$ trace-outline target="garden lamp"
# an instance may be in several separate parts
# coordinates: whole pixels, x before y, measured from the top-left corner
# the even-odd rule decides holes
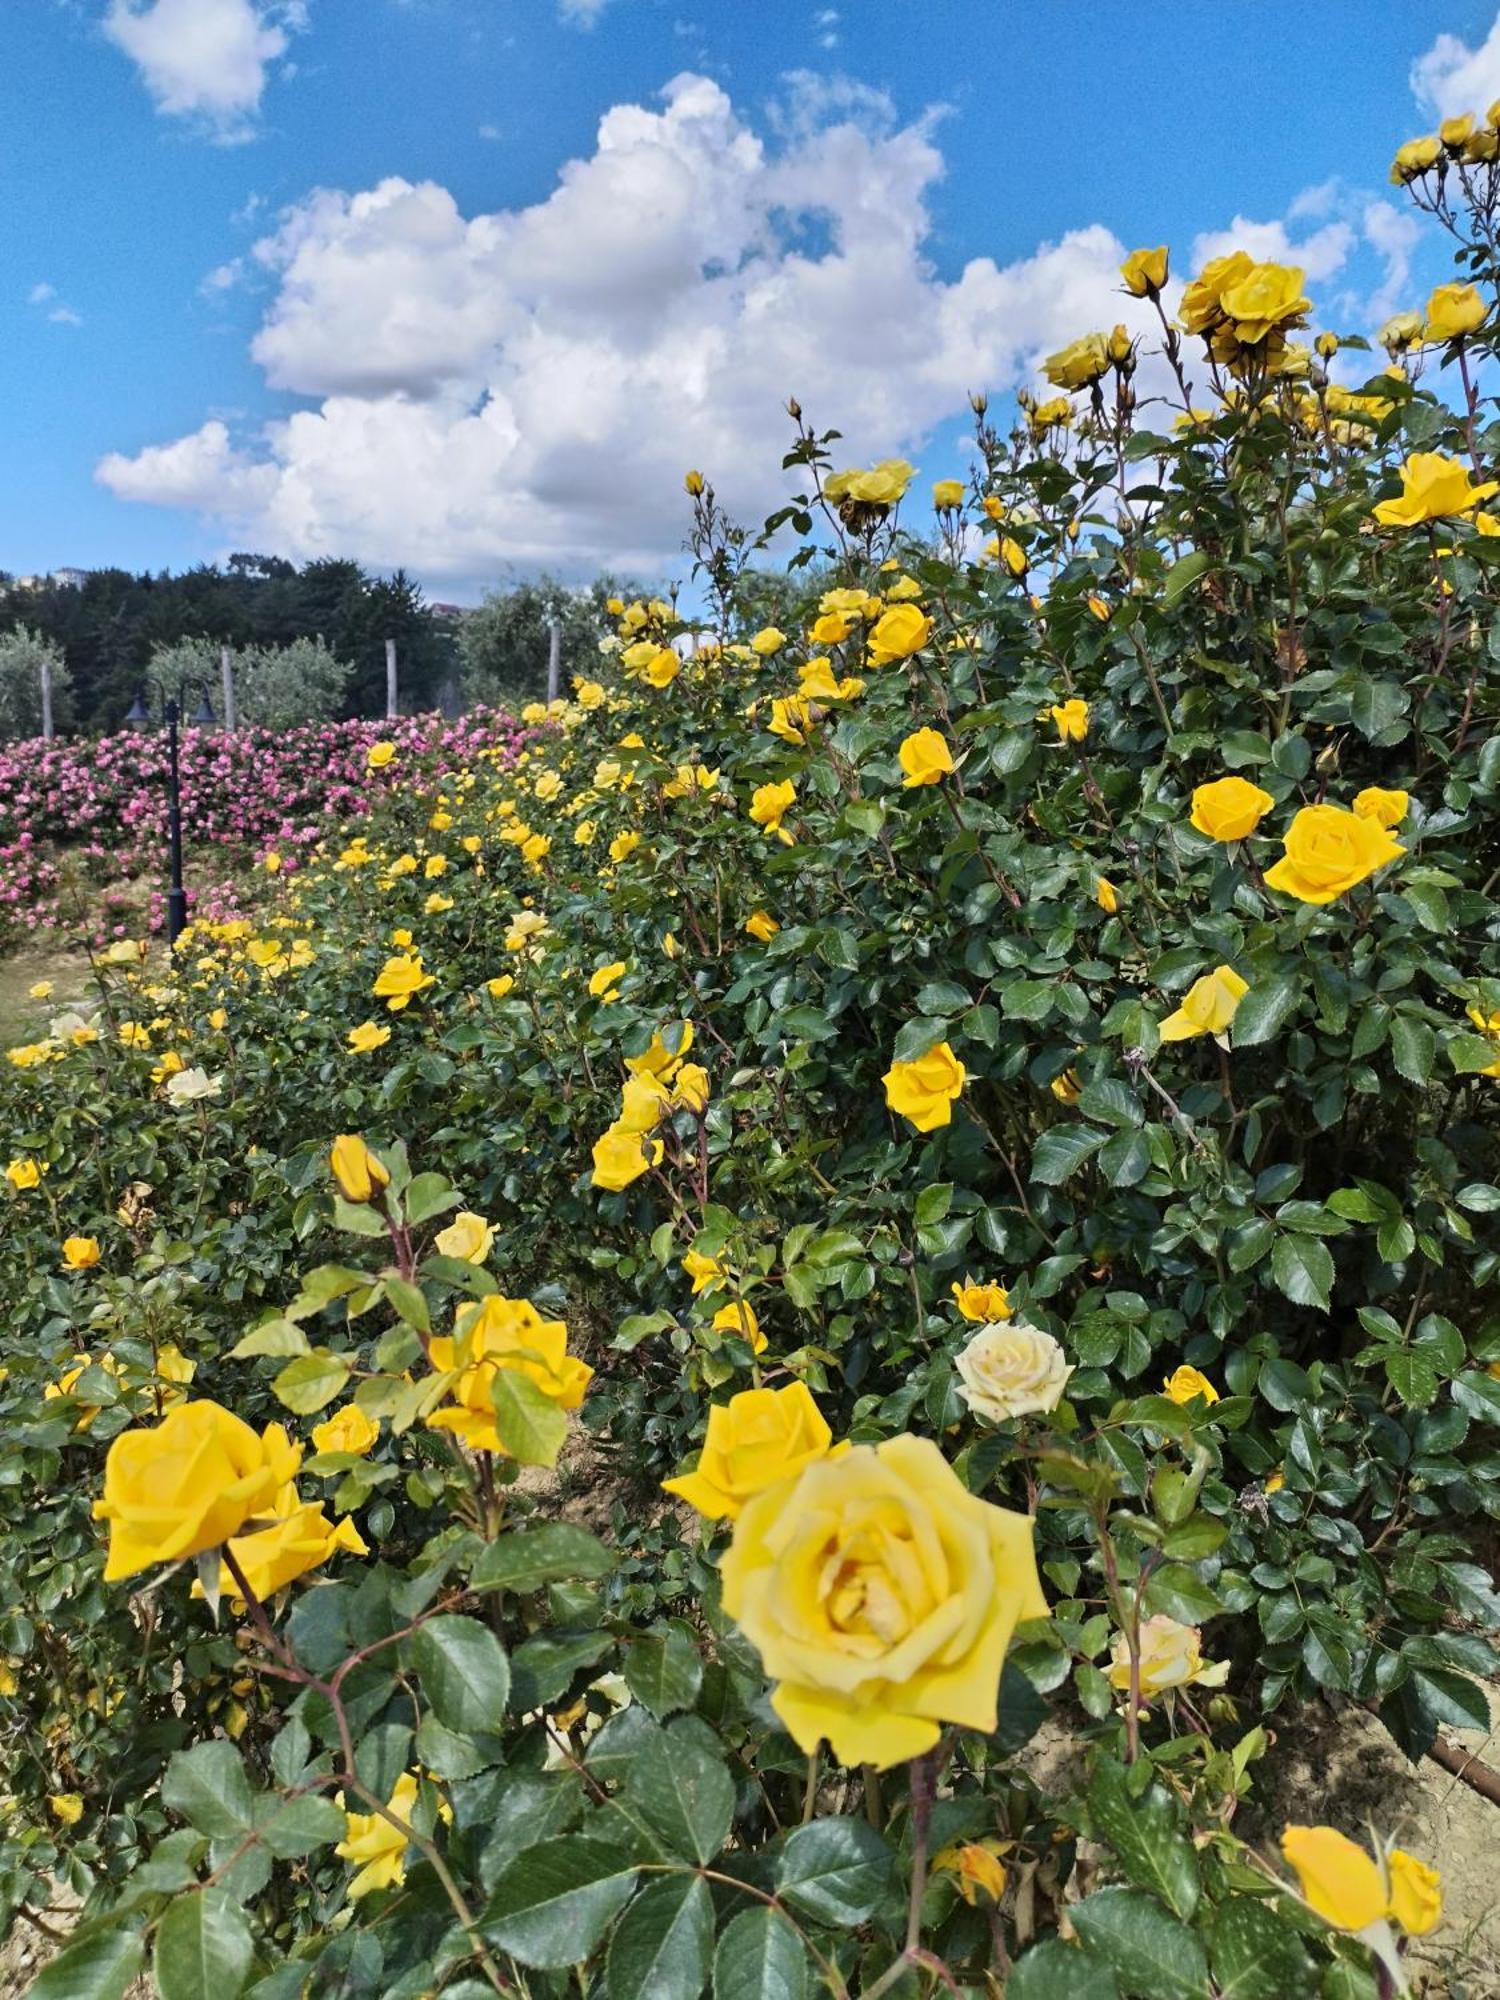
[[[169,884],[166,901],[166,930],[169,949],[173,948],[187,924],[187,896],[183,878],[181,797],[179,747],[180,708],[177,698],[163,695],[163,715],[168,737],[168,794]],[[150,725],[151,715],[144,690],[136,698],[125,718],[127,726],[139,729]],[[200,699],[191,719],[192,727],[211,727],[216,719],[206,688],[199,686]]]

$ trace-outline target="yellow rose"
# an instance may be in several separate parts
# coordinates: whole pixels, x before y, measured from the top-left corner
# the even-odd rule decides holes
[[[890,507],[900,500],[915,473],[915,468],[905,460],[891,459],[882,461],[870,469],[853,469],[833,474],[824,483],[824,495],[835,505],[851,502],[867,506]]]
[[[1016,1623],[1049,1612],[1037,1575],[1032,1520],[971,1496],[931,1441],[906,1435],[818,1460],[745,1504],[721,1564],[724,1607],[759,1651],[767,1675],[777,1682],[771,1705],[800,1747],[810,1755],[825,1738],[839,1762],[886,1768],[932,1749],[946,1723],[989,1734],[996,1728],[999,1675]]]
[[[346,1453],[361,1457],[367,1454],[379,1437],[379,1424],[370,1418],[357,1404],[348,1403],[312,1429],[311,1436],[315,1450],[320,1453]]]
[[[852,629],[852,621],[844,613],[828,612],[821,615],[810,628],[810,637],[817,645],[836,645],[846,639]]]
[[[227,1545],[252,1595],[264,1606],[292,1582],[328,1561],[340,1549],[360,1556],[370,1553],[352,1518],[331,1524],[319,1503],[301,1501],[294,1484],[287,1483],[265,1511],[273,1517],[269,1524],[247,1535],[232,1538]],[[219,1588],[241,1612],[247,1603],[227,1562],[220,1567]],[[201,1581],[194,1584],[192,1596],[204,1596]]]
[[[749,642],[752,650],[762,658],[770,658],[786,644],[786,635],[773,625],[762,629],[755,634]]]
[[[678,1070],[672,1095],[672,1107],[700,1115],[706,1110],[711,1094],[711,1085],[707,1070],[697,1063],[686,1063]]]
[[[1060,742],[1066,743],[1070,741],[1083,742],[1087,736],[1089,725],[1089,706],[1086,701],[1075,697],[1050,708],[1049,714],[1057,730]]]
[[[996,540],[992,546],[1011,575],[1018,579],[1024,576],[1028,567],[1028,559],[1022,546],[1014,537],[1007,536]]]
[[[675,1046],[669,1047],[661,1030],[654,1031],[651,1043],[640,1054],[626,1058],[626,1067],[632,1076],[652,1076],[664,1083],[670,1082],[693,1046],[694,1032],[691,1022],[683,1021],[675,1024],[674,1040]]]
[[[48,1802],[49,1808],[63,1826],[72,1827],[80,1821],[84,1812],[84,1802],[80,1794],[73,1793],[49,1795]]]
[[[963,481],[958,479],[945,479],[933,483],[932,498],[934,508],[938,510],[955,509],[961,507],[964,501],[966,489]]]
[[[1106,878],[1100,876],[1095,887],[1095,898],[1098,905],[1106,914],[1112,915],[1117,912],[1119,905],[1118,889]]]
[[[378,1188],[388,1185],[390,1178],[389,1172],[376,1154],[368,1147],[362,1137],[355,1135],[341,1135],[335,1139],[330,1152],[330,1166],[341,1192],[348,1201],[355,1204],[370,1203]]]
[[[1179,310],[1182,324],[1189,332],[1206,333],[1224,317],[1222,302],[1223,292],[1248,275],[1253,268],[1252,259],[1241,250],[1206,263],[1198,277],[1185,287]]]
[[[1413,453],[1400,468],[1403,492],[1399,498],[1379,502],[1372,511],[1376,521],[1385,526],[1410,527],[1429,521],[1467,515],[1482,500],[1500,490],[1500,482],[1492,480],[1472,485],[1467,467],[1440,452]]]
[[[1369,820],[1385,829],[1394,829],[1406,815],[1409,807],[1409,795],[1406,791],[1372,786],[1362,790],[1353,800],[1352,809],[1358,817]]]
[[[589,979],[588,989],[591,996],[607,1004],[620,998],[620,982],[628,970],[624,961],[615,961],[596,970]]]
[[[1175,1042],[1207,1034],[1220,1038],[1225,1034],[1248,988],[1248,983],[1229,966],[1221,964],[1215,971],[1198,979],[1187,992],[1178,1008],[1162,1022],[1159,1032],[1163,1041]]]
[[[373,995],[386,999],[389,1011],[402,1011],[413,997],[435,983],[434,977],[424,971],[420,954],[403,953],[390,957],[373,984]]]
[[[1185,1406],[1200,1397],[1210,1405],[1220,1400],[1219,1392],[1205,1375],[1190,1365],[1181,1364],[1163,1384],[1163,1394],[1174,1403]]]
[[[714,1330],[733,1334],[747,1341],[753,1354],[758,1355],[765,1351],[768,1343],[752,1307],[744,1301],[734,1301],[718,1309],[711,1324]]]
[[[904,774],[903,788],[923,787],[937,784],[955,769],[947,739],[935,728],[925,727],[906,736],[899,748],[899,761]]]
[[[945,1039],[914,1060],[894,1063],[884,1076],[887,1107],[909,1120],[918,1131],[931,1131],[950,1122],[953,1102],[961,1095],[968,1072]]]
[[[28,995],[32,1000],[43,1001],[51,997],[55,986],[51,980],[40,980],[32,984],[28,989]]]
[[[654,687],[662,689],[670,685],[681,672],[683,664],[676,652],[670,647],[652,648],[652,656],[642,670],[641,677]]]
[[[507,996],[515,986],[515,978],[511,975],[502,975],[486,981],[486,990],[491,997],[498,1000]]]
[[[690,1280],[694,1296],[727,1277],[729,1273],[729,1267],[716,1258],[696,1251],[688,1251],[681,1261],[681,1267]]]
[[[1143,1621],[1138,1630],[1139,1668],[1138,1692],[1143,1699],[1192,1683],[1220,1687],[1228,1677],[1228,1662],[1205,1664],[1201,1652],[1201,1631],[1160,1613]],[[1128,1692],[1131,1678],[1128,1640],[1123,1633],[1117,1633],[1112,1642],[1108,1680],[1119,1691]]]
[[[370,770],[379,770],[389,765],[396,755],[396,745],[389,741],[378,741],[370,746],[367,755],[367,765]]]
[[[1105,373],[1109,365],[1108,343],[1105,334],[1094,332],[1081,337],[1045,359],[1042,369],[1047,381],[1059,389],[1074,391],[1089,387]]]
[[[708,1521],[737,1517],[751,1498],[829,1454],[833,1434],[803,1381],[793,1381],[779,1390],[761,1388],[740,1392],[726,1404],[710,1406],[706,1435],[696,1470],[662,1482],[664,1489],[685,1500]]]
[[[762,943],[769,943],[779,931],[781,926],[770,914],[762,909],[758,909],[745,921],[744,928],[745,932]]]
[[[1274,330],[1293,324],[1310,311],[1311,301],[1301,292],[1305,273],[1301,268],[1265,262],[1255,264],[1224,287],[1219,298],[1223,313],[1234,325],[1235,339],[1249,346],[1260,342]]]
[[[1392,1847],[1385,1857],[1390,1887],[1390,1913],[1410,1936],[1426,1935],[1440,1921],[1442,1912],[1441,1878],[1438,1871],[1400,1849]]]
[[[618,1123],[607,1128],[592,1148],[592,1180],[595,1187],[611,1192],[622,1191],[645,1173],[663,1157],[663,1142],[646,1139],[640,1132],[632,1131]]]
[[[372,1052],[389,1042],[392,1030],[387,1026],[367,1021],[348,1031],[347,1043],[350,1050],[357,1053]]]
[[[1475,121],[1472,114],[1461,114],[1442,119],[1439,128],[1438,137],[1442,145],[1452,151],[1457,152],[1462,150],[1473,133]]]
[[[1241,777],[1233,775],[1196,787],[1192,795],[1191,824],[1200,832],[1217,841],[1232,842],[1247,838],[1275,803],[1270,793]]]
[[[408,1835],[379,1815],[347,1813],[345,1837],[335,1848],[336,1854],[359,1868],[348,1887],[348,1897],[353,1901],[378,1890],[404,1884]],[[410,1771],[398,1778],[387,1805],[391,1814],[409,1830],[418,1795],[418,1780]]]
[[[790,780],[758,786],[753,794],[749,814],[753,822],[788,845],[794,844],[793,836],[782,826],[783,819],[796,803],[796,788]]]
[[[1481,296],[1473,284],[1451,283],[1434,288],[1427,303],[1424,330],[1426,339],[1433,344],[1458,339],[1476,331],[1483,324],[1487,309]]]
[[[184,1403],[169,1411],[157,1427],[126,1430],[113,1440],[106,1461],[103,1497],[94,1503],[94,1517],[109,1524],[109,1548],[104,1581],[118,1581],[160,1562],[176,1562],[227,1542],[249,1519],[264,1511],[296,1469],[301,1448],[288,1446],[278,1426],[270,1426],[263,1437],[220,1405],[208,1400]]]
[[[438,1336],[430,1341],[429,1357],[435,1370],[457,1370],[457,1378],[449,1391],[454,1405],[438,1409],[426,1419],[428,1427],[452,1431],[477,1451],[504,1452],[495,1424],[493,1385],[505,1368],[525,1375],[554,1405],[567,1412],[578,1408],[594,1370],[567,1352],[566,1322],[543,1320],[531,1302],[492,1295],[458,1309],[454,1337]]]
[[[95,1238],[77,1235],[66,1238],[62,1245],[63,1260],[67,1268],[80,1271],[89,1269],[98,1264],[101,1254],[99,1242]]]
[[[1134,298],[1155,297],[1167,282],[1169,258],[1168,247],[1164,245],[1153,249],[1141,249],[1130,253],[1120,268],[1126,291]]]
[[[1280,1843],[1283,1857],[1296,1872],[1304,1901],[1332,1927],[1356,1933],[1387,1918],[1390,1901],[1380,1867],[1365,1850],[1334,1828],[1291,1825],[1284,1830]]]
[[[867,644],[868,655],[873,665],[885,665],[911,657],[921,650],[931,639],[933,627],[931,618],[916,604],[900,603],[885,610],[870,631]]]
[[[771,705],[771,719],[767,726],[769,732],[795,745],[802,745],[807,741],[813,718],[810,698],[801,692],[789,696],[773,698]]]
[[[1284,837],[1285,856],[1265,873],[1268,886],[1307,904],[1327,905],[1406,852],[1384,826],[1330,803],[1300,808]]]
[[[961,1316],[967,1321],[978,1324],[1009,1320],[1012,1316],[1006,1289],[995,1283],[977,1283],[966,1276],[962,1283],[953,1282],[951,1290]]]
[[[5,1170],[5,1177],[17,1192],[34,1189],[39,1185],[44,1168],[34,1160],[26,1158],[16,1158],[11,1160]]]
[[[959,1395],[975,1415],[996,1424],[1030,1413],[1046,1413],[1055,1408],[1073,1371],[1057,1341],[1047,1332],[1021,1322],[981,1325],[958,1356]]]
[[[478,1266],[486,1261],[493,1244],[494,1229],[482,1215],[467,1211],[459,1211],[452,1220],[435,1238],[435,1246],[440,1254]]]

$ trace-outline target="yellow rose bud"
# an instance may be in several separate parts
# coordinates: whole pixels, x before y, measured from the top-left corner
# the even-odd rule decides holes
[[[1219,1392],[1205,1375],[1189,1364],[1181,1364],[1164,1383],[1162,1392],[1168,1399],[1180,1405],[1186,1405],[1200,1397],[1209,1405],[1220,1400]]]
[[[90,1269],[100,1261],[101,1249],[96,1238],[74,1235],[64,1240],[62,1247],[63,1259],[67,1268],[79,1271]]]
[[[767,912],[759,908],[745,921],[744,928],[746,933],[763,943],[769,943],[779,931],[782,926]]]
[[[1106,878],[1100,876],[1095,887],[1095,898],[1100,908],[1108,915],[1116,914],[1119,906],[1118,892],[1113,884]]]
[[[1130,254],[1120,268],[1126,291],[1133,297],[1144,298],[1158,295],[1167,281],[1169,261],[1168,247],[1164,245],[1153,249],[1140,249]]]
[[[1087,737],[1089,725],[1089,704],[1080,698],[1071,698],[1062,704],[1053,706],[1048,712],[1057,730],[1060,742],[1066,743],[1070,741],[1083,742]]]
[[[1356,1933],[1388,1916],[1389,1899],[1379,1866],[1359,1845],[1332,1828],[1291,1825],[1284,1830],[1280,1843],[1283,1856],[1297,1874],[1303,1898],[1317,1914],[1335,1928]]]
[[[684,487],[689,496],[696,498],[703,493],[705,485],[704,476],[698,470],[690,470],[684,476]]]
[[[978,1324],[1009,1320],[1012,1316],[1006,1288],[994,1283],[977,1283],[966,1276],[962,1283],[954,1282],[951,1286],[951,1291],[960,1314],[967,1321]]]
[[[354,1403],[348,1403],[312,1429],[311,1438],[317,1453],[343,1453],[361,1457],[367,1454],[379,1438],[379,1425]]]
[[[963,481],[955,479],[948,479],[934,482],[932,496],[934,508],[940,511],[957,509],[962,506],[966,489]]]
[[[1352,809],[1357,816],[1368,820],[1385,829],[1394,829],[1406,816],[1409,806],[1409,795],[1406,791],[1372,786],[1362,790],[1353,800]]]
[[[735,1335],[747,1341],[753,1354],[758,1355],[765,1351],[768,1344],[753,1308],[745,1301],[734,1301],[720,1308],[715,1314],[711,1323],[714,1330]]]
[[[350,1203],[359,1204],[371,1202],[378,1188],[388,1185],[391,1175],[380,1159],[366,1144],[362,1137],[355,1135],[341,1135],[335,1139],[330,1152],[330,1166],[341,1192]]]
[[[946,776],[953,774],[955,768],[947,740],[940,731],[930,727],[925,727],[905,737],[899,748],[899,761],[904,774],[903,788],[923,787],[937,784]]]
[[[402,1885],[405,1879],[405,1859],[409,1842],[409,1831],[418,1796],[418,1780],[413,1773],[404,1773],[397,1781],[388,1802],[388,1811],[399,1824],[394,1826],[379,1814],[345,1813],[346,1836],[335,1848],[336,1855],[356,1865],[358,1871],[348,1885],[347,1896],[353,1901],[373,1892]]]
[[[1437,287],[1430,295],[1425,314],[1425,337],[1431,343],[1460,339],[1478,330],[1486,318],[1487,309],[1484,300],[1472,284],[1453,283]]]

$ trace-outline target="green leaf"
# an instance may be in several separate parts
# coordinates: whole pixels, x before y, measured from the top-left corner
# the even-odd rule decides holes
[[[641,1995],[652,2000],[697,2000],[708,1977],[714,1937],[714,1913],[711,1893],[701,1878],[687,1874],[656,1881],[632,1902],[613,1933],[606,1963],[606,1984],[610,2000],[638,2000]]]
[[[256,1800],[255,1831],[266,1849],[278,1859],[297,1859],[319,1847],[341,1841],[345,1834],[345,1816],[330,1798],[306,1792],[290,1799],[267,1793]]]
[[[646,1821],[673,1852],[705,1865],[720,1852],[729,1836],[734,1814],[735,1784],[725,1765],[679,1724],[665,1731],[650,1754],[634,1761],[624,1791]]]
[[[1414,1350],[1399,1349],[1387,1352],[1382,1357],[1386,1377],[1392,1389],[1407,1407],[1425,1409],[1436,1399],[1439,1383],[1438,1373],[1431,1361]]]
[[[533,1592],[552,1582],[574,1578],[600,1579],[615,1567],[615,1556],[594,1535],[570,1522],[548,1522],[524,1531],[507,1532],[484,1548],[475,1563],[469,1580],[473,1591],[507,1590],[520,1594]]]
[[[474,1618],[442,1614],[426,1621],[412,1638],[411,1654],[425,1693],[440,1722],[456,1732],[493,1731],[501,1726],[509,1692],[511,1667],[496,1635]]]
[[[853,1927],[869,1919],[891,1885],[893,1856],[885,1841],[866,1821],[847,1817],[828,1817],[794,1829],[782,1849],[777,1868],[777,1890],[781,1897],[802,1915],[836,1928]]]
[[[1285,2000],[1285,1995],[1311,1993],[1313,1969],[1299,1935],[1264,1902],[1244,1895],[1225,1901],[1214,1914],[1210,1930],[1211,1963],[1219,2000]]]
[[[75,1940],[50,1960],[27,1990],[27,2000],[122,2000],[138,1975],[145,1954],[141,1938],[132,1931],[115,1929]]]
[[[162,1804],[201,1832],[216,1839],[243,1834],[251,1826],[253,1807],[252,1792],[238,1749],[228,1740],[213,1739],[172,1755],[161,1785]]]
[[[1328,1310],[1335,1273],[1332,1255],[1318,1238],[1294,1233],[1283,1233],[1277,1236],[1272,1252],[1272,1274],[1279,1289],[1295,1303]]]
[[[763,1905],[740,1912],[727,1925],[720,1938],[713,1965],[713,2000],[806,2000],[809,1993],[809,1964],[803,1941],[783,1914]]]
[[[697,1697],[702,1678],[702,1661],[692,1641],[674,1626],[648,1634],[630,1642],[625,1652],[623,1670],[625,1680],[634,1697],[659,1718],[691,1706]]]
[[[1085,1949],[1064,1944],[1054,1936],[1034,1945],[1017,1963],[1005,1986],[1006,2000],[1118,2000],[1119,1987],[1110,1965]]]
[[[491,1385],[496,1431],[505,1452],[519,1464],[554,1468],[567,1434],[566,1416],[527,1375],[512,1367],[497,1368]]]
[[[387,1276],[382,1283],[387,1300],[403,1321],[421,1334],[429,1334],[431,1330],[431,1318],[426,1298],[418,1285],[396,1276]]]
[[[1143,1594],[1144,1606],[1150,1614],[1164,1613],[1185,1624],[1197,1624],[1222,1612],[1223,1607],[1209,1586],[1190,1568],[1181,1563],[1169,1562],[1161,1565],[1151,1573]]]
[[[1212,561],[1210,553],[1204,550],[1195,550],[1172,564],[1166,572],[1162,582],[1161,593],[1164,604],[1169,608],[1208,570]]]
[[[635,1889],[636,1872],[615,1850],[577,1835],[546,1841],[521,1853],[502,1870],[480,1921],[486,1939],[527,1966],[562,1969],[586,1961]]]
[[[1031,1178],[1045,1185],[1062,1185],[1106,1142],[1108,1135],[1081,1124],[1054,1126],[1041,1135],[1033,1152]]]
[[[178,1897],[169,1906],[156,1931],[153,1970],[161,2000],[237,2000],[249,1976],[254,1956],[253,1939],[240,1904],[222,1888],[206,1888]]]
[[[1140,2000],[1206,2000],[1210,1991],[1206,1956],[1197,1936],[1146,1894],[1134,1888],[1110,1887],[1095,1892],[1070,1908],[1069,1914],[1080,1939],[1113,1967],[1123,1992]]]
[[[287,1318],[276,1318],[263,1323],[246,1334],[229,1352],[229,1358],[242,1359],[269,1356],[278,1358],[309,1353],[310,1342],[300,1327]]]
[[[1392,1020],[1390,1034],[1392,1059],[1398,1072],[1409,1080],[1419,1084],[1426,1083],[1430,1078],[1437,1045],[1434,1030],[1426,1023],[1399,1012]]]
[[[1101,1838],[1111,1846],[1128,1880],[1154,1893],[1185,1921],[1191,1918],[1199,1900],[1200,1882],[1198,1863],[1190,1841],[1177,1828],[1177,1814],[1168,1793],[1155,1783],[1139,1797],[1130,1797],[1122,1767],[1110,1761],[1101,1761],[1089,1790],[1088,1800],[1091,1817]]]
[[[1294,973],[1283,973],[1267,979],[1255,978],[1237,1006],[1232,1023],[1232,1043],[1237,1048],[1268,1042],[1278,1034],[1294,1012],[1301,995],[1302,982]]]
[[[405,1194],[404,1207],[408,1222],[415,1225],[429,1220],[456,1207],[461,1197],[443,1175],[429,1171],[418,1174],[412,1180]]]
[[[299,1415],[313,1414],[322,1409],[343,1391],[349,1375],[350,1363],[346,1357],[321,1349],[294,1359],[277,1375],[272,1384],[274,1393],[286,1408]]]

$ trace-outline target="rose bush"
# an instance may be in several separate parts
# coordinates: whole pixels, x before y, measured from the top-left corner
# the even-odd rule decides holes
[[[902,528],[907,461],[854,467],[794,409],[797,499],[759,535],[726,520],[709,477],[687,480],[704,618],[691,631],[664,600],[616,602],[610,650],[533,738],[435,768],[393,741],[373,809],[309,846],[258,919],[196,924],[166,972],[108,952],[98,991],[1,1064],[0,1741],[7,1801],[0,1896],[20,1924],[76,1890],[83,1928],[40,1981],[42,1999],[118,1994],[148,1958],[165,2000],[330,1996],[920,1994],[1373,1996],[1406,1982],[1412,1940],[1441,1939],[1441,1884],[1383,1828],[1289,1827],[1280,1857],[1234,1832],[1270,1736],[1308,1695],[1376,1711],[1413,1758],[1454,1725],[1486,1726],[1500,1602],[1485,1556],[1500,1503],[1500,1321],[1487,1302],[1500,1257],[1497,540],[1487,500],[1500,432],[1472,365],[1457,408],[1434,392],[1426,348],[1488,356],[1494,322],[1447,300],[1391,324],[1387,367],[1325,335],[1303,350],[1303,275],[1235,253],[1170,298],[1168,258],[1132,256],[1121,282],[1160,313],[1160,352],[1085,328],[1005,435],[976,397],[978,461],[960,497],[941,478],[935,541]],[[1463,267],[1491,308],[1500,199],[1495,116],[1398,155],[1398,178],[1462,240]],[[741,612],[751,566],[778,532],[825,568],[774,627]],[[1046,1722],[1080,1753],[1045,1786],[1026,1746]]]

